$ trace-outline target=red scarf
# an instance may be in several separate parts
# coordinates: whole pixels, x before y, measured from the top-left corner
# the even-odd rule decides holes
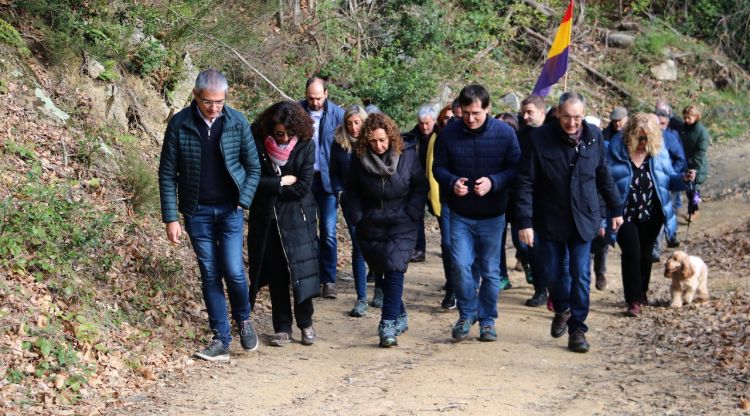
[[[280,167],[285,166],[291,153],[298,141],[298,137],[293,136],[287,144],[282,149],[272,136],[267,136],[263,143],[267,154],[276,165]]]

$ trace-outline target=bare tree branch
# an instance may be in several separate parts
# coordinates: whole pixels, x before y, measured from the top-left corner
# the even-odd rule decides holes
[[[157,0],[155,2],[171,12],[179,19],[183,21],[185,25],[189,27],[199,34],[206,38],[210,42],[216,46],[219,46],[229,51],[238,58],[238,60],[245,65],[259,76],[283,97],[284,99],[293,100],[290,96],[285,93],[255,67],[248,62],[238,51],[225,43],[202,31],[195,27],[195,25],[180,13],[169,6]]]

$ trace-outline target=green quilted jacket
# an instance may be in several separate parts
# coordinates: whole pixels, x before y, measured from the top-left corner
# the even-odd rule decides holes
[[[696,169],[696,184],[701,185],[707,179],[708,173],[708,166],[707,153],[710,142],[708,131],[700,121],[696,121],[693,125],[684,124],[682,129],[679,134],[682,142],[689,169]]]
[[[189,216],[195,212],[198,203],[201,172],[201,150],[200,135],[193,122],[194,101],[190,106],[175,114],[169,122],[166,130],[161,153],[159,168],[159,178],[162,219],[164,223],[178,221],[178,211]],[[224,161],[228,171],[239,191],[239,205],[245,209],[249,209],[258,184],[260,173],[260,165],[256,148],[248,121],[241,113],[225,105],[222,111],[224,118],[220,147]]]

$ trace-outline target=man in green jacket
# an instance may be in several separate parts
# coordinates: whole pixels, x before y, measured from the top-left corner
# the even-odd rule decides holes
[[[224,74],[212,68],[201,72],[197,77],[193,91],[194,101],[171,119],[166,129],[159,166],[159,181],[162,216],[169,242],[179,244],[182,233],[177,212],[182,213],[186,230],[197,257],[202,279],[202,290],[213,338],[208,347],[195,353],[195,357],[211,361],[228,361],[231,337],[222,277],[226,282],[233,318],[238,328],[242,346],[246,350],[252,351],[258,348],[258,339],[249,319],[250,310],[249,291],[244,269],[243,254],[244,209],[249,208],[259,180],[260,164],[248,121],[241,113],[224,104],[228,85]]]

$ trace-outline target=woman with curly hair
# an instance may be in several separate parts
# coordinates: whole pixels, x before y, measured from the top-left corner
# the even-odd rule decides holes
[[[427,181],[414,146],[405,146],[396,123],[381,112],[369,116],[362,127],[356,146],[356,158],[352,159],[344,194],[349,217],[356,227],[356,237],[369,267],[376,273],[382,274],[383,305],[379,328],[380,346],[387,347],[397,345],[397,336],[408,329],[407,315],[402,299],[404,277],[412,252],[415,247],[419,219],[426,201]]]
[[[314,344],[315,332],[312,325],[313,307],[312,298],[320,296],[320,289],[318,277],[317,208],[311,190],[314,171],[315,145],[311,140],[313,134],[311,118],[298,103],[291,101],[281,101],[271,106],[258,117],[254,126],[255,140],[261,164],[261,175],[259,184],[250,209],[248,243],[252,301],[261,286],[269,285],[272,309],[272,321],[275,334],[270,345],[281,346],[292,342],[292,310],[289,289],[291,283],[294,301],[294,316],[302,334],[301,341],[304,345]]]
[[[336,128],[334,142],[331,147],[331,154],[329,166],[330,181],[338,201],[342,202],[341,195],[344,189],[344,181],[348,174],[352,157],[362,125],[367,118],[367,114],[361,106],[353,105],[346,109],[344,115],[344,123]],[[356,231],[353,223],[344,210],[344,217],[350,236],[352,244],[352,266],[357,298],[354,306],[348,314],[353,317],[361,317],[366,315],[368,307],[367,300],[367,272],[364,258],[356,241]]]
[[[638,113],[627,122],[622,135],[617,135],[612,138],[608,149],[608,166],[625,208],[623,213],[610,213],[614,216],[623,215],[624,222],[617,232],[616,239],[622,250],[621,265],[624,293],[627,304],[626,316],[637,317],[640,313],[641,304],[647,304],[647,295],[652,266],[651,251],[663,224],[668,236],[675,236],[677,223],[669,192],[686,189],[687,183],[695,179],[695,171],[691,170],[683,175],[675,172],[672,167],[671,159],[663,143],[661,130],[655,115]]]
[[[452,119],[454,115],[452,110],[452,106],[449,104],[442,108],[438,114],[437,123],[437,127],[439,131],[446,126],[448,122]]]

